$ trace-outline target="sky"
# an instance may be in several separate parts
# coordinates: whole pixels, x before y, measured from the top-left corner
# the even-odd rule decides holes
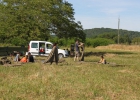
[[[84,29],[103,28],[101,27],[107,28],[118,29],[118,20],[120,19],[119,29],[127,30],[132,31],[139,31],[140,33],[140,0],[65,0],[67,1],[70,3],[71,3],[75,13],[74,16],[76,22],[79,21],[80,21]]]

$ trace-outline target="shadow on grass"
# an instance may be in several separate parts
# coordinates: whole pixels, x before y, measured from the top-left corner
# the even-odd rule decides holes
[[[0,56],[9,56],[11,52],[12,53],[14,52],[12,51],[17,51],[23,54],[28,50],[27,47],[0,47]]]
[[[131,54],[135,54],[131,52],[85,52],[85,56],[99,56],[104,55],[108,53],[113,54],[124,55]]]

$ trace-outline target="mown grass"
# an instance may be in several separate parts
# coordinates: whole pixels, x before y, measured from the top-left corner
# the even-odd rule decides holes
[[[85,62],[74,62],[72,57],[68,57],[70,58],[65,58],[66,62],[60,63],[56,66],[54,62],[52,65],[47,64],[43,64],[40,62],[24,64],[22,66],[12,67],[8,67],[0,66],[0,100],[140,100],[140,84],[139,86],[140,80],[140,66],[139,68],[140,63],[139,58],[140,56],[140,52],[133,51],[129,51],[108,49],[90,48],[86,48],[86,52],[89,52],[85,58]],[[101,54],[105,54],[105,59],[111,64],[102,65],[104,64],[98,64],[95,62],[99,61]]]

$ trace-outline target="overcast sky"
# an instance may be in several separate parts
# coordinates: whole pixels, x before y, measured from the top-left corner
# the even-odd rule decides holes
[[[65,0],[67,1],[73,5],[72,7],[74,8],[75,15],[74,15],[76,22],[79,21],[80,21],[83,26],[84,29],[101,28],[101,27],[108,28],[118,29],[118,18],[120,18],[120,29],[123,29],[133,31],[139,31],[140,33],[140,0]]]

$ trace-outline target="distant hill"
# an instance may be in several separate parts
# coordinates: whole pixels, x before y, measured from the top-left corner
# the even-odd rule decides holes
[[[118,33],[118,29],[104,28],[94,28],[92,29],[85,29],[84,32],[85,33],[87,38],[95,37],[101,34],[109,33],[108,34],[110,33],[111,35],[112,33],[117,35]],[[121,30],[119,30],[120,36],[124,36],[125,35],[129,36],[129,38],[134,39],[132,38],[139,37],[140,37],[140,32],[135,31],[131,31],[119,29]]]

